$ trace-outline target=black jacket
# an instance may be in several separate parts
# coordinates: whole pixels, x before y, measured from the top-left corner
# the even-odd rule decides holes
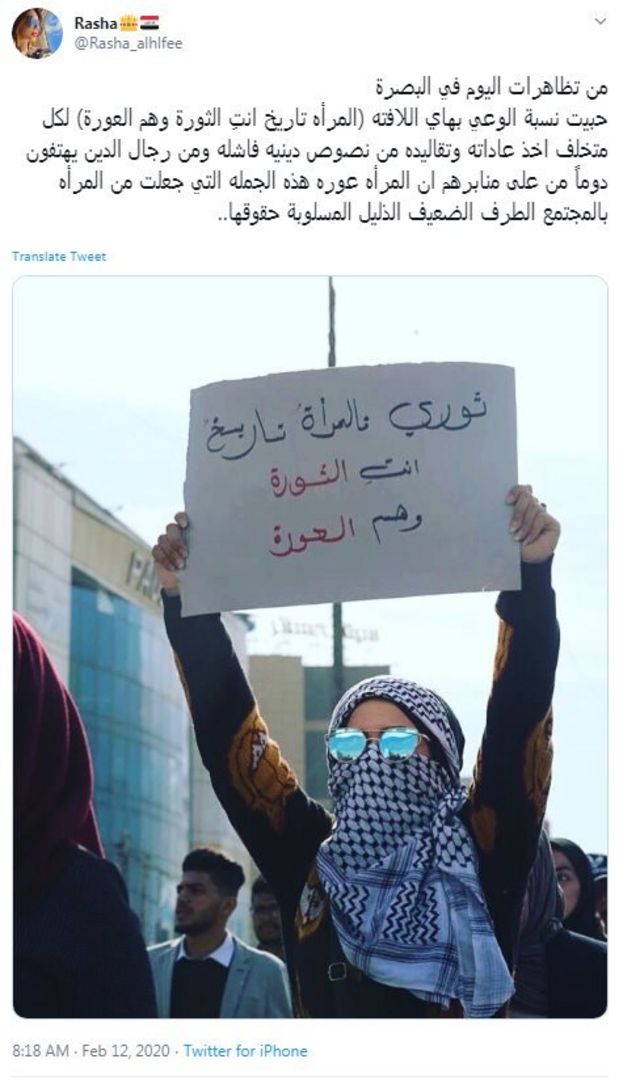
[[[548,1016],[552,1018],[597,1018],[605,1013],[607,1005],[607,944],[562,928],[545,944],[545,959],[547,972]]]
[[[79,847],[65,870],[36,897],[27,901],[16,899],[14,906],[14,1007],[19,1016],[30,1018],[144,1018],[157,1016],[154,988],[149,961],[137,918],[129,906],[126,888],[117,867]]]

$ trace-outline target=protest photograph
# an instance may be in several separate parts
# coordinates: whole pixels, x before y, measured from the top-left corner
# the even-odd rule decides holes
[[[26,1018],[469,1019],[597,1018],[607,1007],[607,295],[603,280],[588,276],[69,277],[21,278],[14,287],[14,1009]],[[41,324],[56,328],[42,348]]]

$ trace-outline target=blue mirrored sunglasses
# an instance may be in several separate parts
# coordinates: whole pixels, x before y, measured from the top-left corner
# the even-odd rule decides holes
[[[368,742],[377,742],[380,755],[387,761],[400,761],[405,760],[415,753],[421,739],[430,741],[426,735],[419,732],[414,728],[387,728],[378,735],[372,736],[364,731],[357,729],[344,728],[336,731],[326,738],[329,753],[334,760],[341,762],[351,762],[357,760],[363,753]]]
[[[39,19],[34,16],[27,17],[26,23],[29,28],[35,29],[39,27],[40,25]]]

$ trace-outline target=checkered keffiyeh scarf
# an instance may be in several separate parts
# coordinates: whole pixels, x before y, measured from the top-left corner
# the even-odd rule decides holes
[[[418,726],[436,739],[445,756],[446,766],[417,754],[402,762],[386,762],[372,742],[356,762],[341,763],[329,758],[329,788],[335,802],[336,825],[318,852],[317,864],[321,882],[329,898],[334,925],[347,960],[377,982],[406,989],[423,1000],[447,1006],[459,999],[466,1017],[492,1017],[513,994],[513,983],[498,945],[478,877],[477,856],[472,839],[457,814],[466,796],[459,781],[461,734],[454,716],[436,694],[404,680],[381,676],[355,685],[339,702],[331,719],[330,733],[343,726],[356,706],[366,699],[380,698],[398,705]]]

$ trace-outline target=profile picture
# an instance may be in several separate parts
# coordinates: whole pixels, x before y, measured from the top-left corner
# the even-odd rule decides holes
[[[44,8],[37,7],[26,9],[15,19],[12,29],[12,35],[15,46],[22,55],[31,59],[41,59],[52,55],[59,47],[62,41],[63,33],[59,18],[51,11]]]

